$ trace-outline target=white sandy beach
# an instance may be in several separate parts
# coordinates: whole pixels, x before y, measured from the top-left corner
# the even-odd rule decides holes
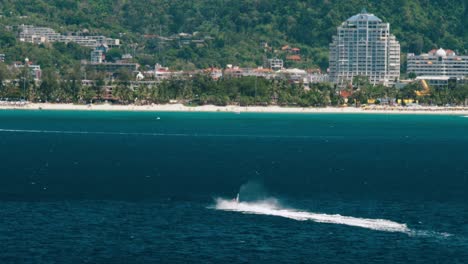
[[[232,105],[230,106],[219,106],[209,105],[192,107],[179,104],[149,105],[123,105],[101,104],[80,105],[72,104],[36,103],[28,103],[22,104],[16,103],[6,103],[4,102],[0,104],[0,109],[14,109],[37,110],[75,110],[84,111],[88,110],[97,111],[142,111],[165,112],[226,112],[241,113],[245,112],[254,113],[365,113],[388,114],[434,114],[457,115],[468,115],[468,107],[401,107],[379,106],[370,106],[358,108],[356,107],[335,107],[317,108],[309,107],[305,108],[297,107],[263,106],[252,106],[244,107]]]

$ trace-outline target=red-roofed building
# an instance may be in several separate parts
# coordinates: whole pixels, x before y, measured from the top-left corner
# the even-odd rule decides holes
[[[222,70],[218,68],[214,67],[212,67],[204,70],[205,73],[210,75],[210,76],[213,80],[217,80],[222,77]]]
[[[228,67],[224,72],[224,76],[229,77],[241,77],[243,75],[244,71],[244,70],[236,66],[232,67]]]
[[[298,55],[289,55],[291,56],[287,56],[286,59],[292,61],[301,61],[301,57]]]
[[[433,49],[427,53],[430,53],[428,54],[434,55],[437,51],[437,49]]]
[[[293,54],[299,54],[300,53],[300,49],[298,48],[293,48],[289,51]]]
[[[449,56],[454,56],[455,54],[456,53],[452,50],[447,49],[446,51],[446,55]]]

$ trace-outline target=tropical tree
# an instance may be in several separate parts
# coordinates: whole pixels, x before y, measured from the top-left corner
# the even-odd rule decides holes
[[[58,82],[59,78],[59,76],[55,70],[51,68],[48,68],[42,71],[42,78],[38,93],[39,95],[39,99],[46,102],[50,101],[54,99],[56,99],[53,101],[59,101],[64,98],[63,90],[60,90],[60,86]]]
[[[11,72],[10,72],[5,64],[0,62],[0,96],[1,98],[6,91],[7,87],[7,80],[9,80],[11,76]]]
[[[120,101],[126,104],[133,102],[135,98],[133,94],[133,91],[128,87],[122,84],[118,84],[113,91],[113,96],[119,100]]]
[[[454,102],[455,103],[459,105],[462,105],[467,106],[468,104],[468,83],[464,83],[466,84],[461,84],[456,86],[454,90],[452,91]]]
[[[78,101],[84,103],[92,103],[92,100],[96,97],[96,93],[94,88],[88,85],[84,85],[80,87],[78,94]]]

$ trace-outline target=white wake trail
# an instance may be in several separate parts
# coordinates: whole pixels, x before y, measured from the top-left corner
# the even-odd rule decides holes
[[[0,132],[20,133],[41,134],[39,133],[46,134],[60,134],[95,135],[122,135],[127,136],[125,135],[136,136],[169,136],[184,137],[193,136],[189,134],[177,133],[168,134],[170,133],[155,133],[133,132],[114,132],[92,131],[78,131],[56,130],[44,130],[24,129],[0,129]]]
[[[271,138],[286,139],[284,138],[297,139],[343,139],[345,136],[323,136],[319,135],[315,136],[305,135],[267,135],[245,134],[222,134],[200,133],[169,133],[147,132],[119,132],[91,131],[84,131],[62,130],[49,130],[27,129],[18,129],[0,128],[0,133],[14,133],[37,134],[60,134],[83,135],[106,135],[129,136],[147,136],[164,137],[162,136],[171,137],[206,137],[229,138],[233,137],[250,138],[265,138],[269,139]]]
[[[363,228],[379,231],[403,233],[415,237],[431,237],[440,239],[444,239],[454,236],[450,233],[411,229],[407,225],[407,224],[395,222],[390,220],[382,219],[359,218],[357,217],[345,216],[338,214],[330,214],[316,213],[281,207],[277,201],[278,200],[272,198],[260,201],[252,202],[241,202],[235,199],[234,200],[217,198],[213,208],[217,210],[239,212],[246,214],[250,214],[267,215],[287,218],[299,221],[312,221],[320,223],[337,224]]]
[[[273,203],[268,201],[252,202],[238,202],[234,200],[230,200],[218,198],[216,199],[214,208],[218,210],[239,212],[249,214],[269,215],[287,218],[299,221],[307,221],[307,220],[321,223],[338,224],[364,228],[381,231],[392,232],[398,232],[405,233],[410,235],[413,232],[405,224],[383,219],[373,219],[344,216],[337,214],[331,214],[315,213],[290,209],[282,208]]]

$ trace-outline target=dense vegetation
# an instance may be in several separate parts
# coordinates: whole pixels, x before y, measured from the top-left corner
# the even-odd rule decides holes
[[[32,45],[15,43],[14,32],[5,31],[4,26],[9,25],[31,24],[51,27],[61,32],[87,30],[91,33],[97,33],[122,39],[125,44],[122,48],[122,52],[135,52],[138,61],[143,65],[153,65],[157,62],[180,68],[204,68],[210,66],[224,66],[229,63],[247,66],[262,65],[264,59],[276,56],[283,57],[287,55],[277,51],[285,44],[301,48],[302,62],[288,62],[288,66],[313,67],[317,66],[326,69],[328,65],[328,44],[338,25],[343,21],[364,7],[392,25],[392,32],[401,42],[403,53],[412,52],[419,53],[440,46],[464,53],[468,50],[468,19],[466,1],[446,0],[351,0],[347,1],[335,0],[298,0],[294,1],[274,0],[149,0],[145,1],[135,0],[1,0],[0,11],[2,13],[0,35],[0,53],[7,53],[7,61],[22,60],[26,56],[42,64],[44,68],[62,66],[88,57],[89,50],[74,46],[33,47]],[[152,35],[170,36],[182,32],[190,33],[199,32],[196,38],[205,40],[203,45],[190,44],[182,45],[177,41],[162,41],[157,38],[143,36]],[[263,46],[266,41],[271,49]],[[139,43],[135,47],[132,43]]]
[[[127,52],[135,56],[134,60],[144,67],[152,67],[156,63],[180,69],[206,68],[212,66],[223,67],[227,64],[246,66],[261,66],[267,58],[277,57],[285,59],[289,52],[280,50],[283,45],[300,48],[301,61],[286,61],[286,66],[306,68],[319,67],[325,70],[328,66],[328,45],[338,25],[364,7],[385,21],[389,22],[402,47],[402,53],[419,53],[438,47],[452,49],[459,53],[468,53],[468,14],[466,1],[444,0],[348,0],[298,0],[294,1],[274,0],[146,0],[1,0],[0,5],[0,53],[6,53],[6,64],[0,63],[0,98],[21,99],[37,101],[86,103],[105,100],[106,85],[112,85],[114,97],[120,103],[166,103],[174,99],[191,105],[204,104],[224,105],[229,104],[252,105],[316,106],[341,105],[344,101],[331,84],[317,84],[304,91],[302,86],[279,80],[268,80],[260,78],[221,79],[216,81],[202,74],[191,79],[170,79],[151,87],[142,85],[131,88],[129,73],[116,74],[117,80],[111,81],[101,74],[93,72],[84,72],[80,67],[80,60],[89,59],[90,50],[73,43],[66,44],[36,45],[16,41],[17,25],[26,24],[50,27],[61,33],[78,32],[85,34],[99,34],[121,39],[123,44],[120,48],[108,51],[107,59],[114,61]],[[373,85],[358,80],[349,92],[348,105],[364,104],[375,99],[396,98],[410,98],[423,103],[440,105],[453,104],[467,104],[468,85],[460,85],[446,89],[432,89],[427,95],[421,96],[415,91],[422,90],[418,83],[414,83],[400,90]],[[27,57],[35,63],[40,64],[43,70],[42,83],[31,81],[25,69],[8,70],[6,65],[14,61],[22,61]],[[83,86],[81,82],[85,78],[95,80],[92,86]],[[167,39],[180,33],[189,33],[188,37]],[[404,54],[401,71],[405,71]]]
[[[305,90],[303,84],[297,84],[278,79],[268,79],[253,77],[212,79],[209,75],[200,74],[190,78],[173,78],[149,85],[132,82],[130,73],[120,72],[117,79],[110,81],[106,81],[103,76],[94,76],[95,81],[90,85],[82,85],[78,70],[72,70],[63,77],[59,76],[55,70],[45,70],[40,85],[35,82],[20,76],[27,76],[24,71],[17,71],[17,83],[4,81],[12,76],[5,66],[0,63],[0,99],[5,98],[12,100],[22,99],[33,102],[82,103],[94,103],[108,101],[109,87],[113,88],[111,101],[117,103],[132,104],[162,104],[171,102],[172,100],[189,105],[201,105],[210,104],[222,106],[227,105],[239,105],[243,106],[256,105],[272,105],[310,107],[340,106],[346,103],[351,106],[357,106],[368,103],[378,104],[385,101],[390,104],[394,104],[396,99],[404,100],[409,99],[423,104],[436,105],[468,105],[468,84],[444,88],[433,88],[421,95],[423,88],[419,83],[412,83],[401,89],[379,85],[371,85],[366,77],[356,77],[354,81],[354,87],[345,91],[349,94],[347,99],[343,98],[332,84],[328,83],[315,84]]]

